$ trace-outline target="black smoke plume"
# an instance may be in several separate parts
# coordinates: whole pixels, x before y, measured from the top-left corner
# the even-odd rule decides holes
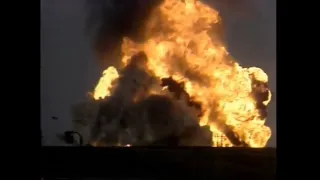
[[[183,136],[187,139],[194,137],[198,134],[203,137],[201,128],[196,121],[202,115],[201,103],[194,101],[184,89],[183,84],[175,82],[172,78],[166,78],[162,79],[162,86],[167,86],[172,95],[154,95],[146,96],[156,81],[152,75],[146,71],[146,63],[148,60],[144,52],[140,52],[132,57],[128,65],[120,73],[120,77],[117,81],[112,92],[112,96],[101,104],[98,117],[92,128],[90,140],[94,142],[109,142],[112,144],[119,142],[119,134],[126,132],[132,139],[126,141],[131,144],[145,145],[145,143],[157,144],[178,145]],[[87,0],[88,13],[87,20],[87,32],[93,37],[93,48],[102,69],[112,66],[119,67],[121,56],[121,46],[123,37],[127,37],[136,42],[142,42],[146,40],[145,31],[145,25],[152,12],[163,0]],[[230,128],[223,124],[221,127],[222,132],[236,145],[244,145]],[[227,5],[233,6],[232,2],[241,2],[238,0],[231,1],[219,0]],[[196,109],[197,113],[196,116],[188,115],[190,111],[188,108]],[[265,116],[264,112],[265,107],[261,102],[256,105],[261,107],[261,115]],[[191,125],[185,129],[185,121],[191,121]],[[266,94],[257,93],[257,98]],[[190,71],[187,76],[195,77]],[[184,103],[180,103],[181,96],[183,96]],[[110,128],[110,124],[114,124],[114,128]],[[209,139],[207,138],[197,138],[200,139]]]
[[[160,82],[147,70],[146,65],[148,59],[144,52],[139,52],[130,59],[127,66],[119,71],[120,78],[116,80],[111,96],[101,103],[98,117],[91,130],[90,142],[100,142],[114,144],[121,142],[122,144],[143,145],[157,144],[158,145],[178,145],[181,139],[190,143],[210,146],[211,138],[208,134],[202,133],[209,131],[201,129],[198,123],[198,113],[201,109],[200,104],[197,106],[184,89],[176,87],[177,82],[170,78],[163,79],[163,86],[168,86],[170,90],[167,94],[150,94],[149,90],[158,84],[161,89]],[[185,93],[185,99],[178,98],[176,93]]]
[[[96,56],[100,63],[102,69],[105,69],[111,65],[117,67],[119,66],[121,55],[121,45],[123,36],[136,41],[142,41],[146,40],[144,26],[150,15],[153,10],[165,0],[86,0],[87,17],[86,28],[88,33],[92,36],[93,48]],[[205,0],[202,2],[212,5],[217,3],[226,6],[230,10],[241,10],[247,12],[248,3],[243,0]],[[214,28],[218,30],[221,36],[223,32],[221,28]]]
[[[93,41],[93,45],[95,53],[97,57],[100,62],[103,69],[107,68],[108,66],[112,65],[117,67],[119,65],[121,54],[120,48],[122,41],[122,37],[128,37],[133,40],[138,41],[145,41],[144,32],[144,27],[145,23],[149,16],[152,10],[160,4],[164,0],[93,0],[87,0],[88,13],[87,20],[87,28],[88,32],[92,35]]]

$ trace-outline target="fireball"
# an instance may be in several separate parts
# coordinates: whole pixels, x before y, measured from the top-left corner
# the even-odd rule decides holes
[[[148,71],[152,72],[156,78],[160,79],[170,77],[179,82],[184,82],[186,92],[196,101],[201,102],[204,113],[199,120],[200,125],[209,125],[211,131],[215,134],[212,138],[213,146],[221,145],[227,147],[234,146],[226,136],[220,125],[223,124],[227,126],[244,142],[250,147],[264,147],[271,136],[271,129],[264,124],[266,120],[266,107],[271,98],[271,93],[267,86],[268,78],[267,74],[261,69],[256,67],[244,68],[232,58],[226,49],[220,37],[215,30],[220,27],[221,19],[217,11],[197,0],[164,0],[152,13],[146,24],[146,30],[145,35],[148,39],[144,42],[136,42],[124,36],[122,47],[122,62],[124,68],[128,63],[128,59],[138,52],[143,51],[147,55],[148,59],[147,65]],[[119,77],[117,70],[113,67],[109,67],[104,73],[94,91],[93,95],[94,99],[107,98],[111,93],[112,82]],[[217,138],[220,136],[224,138]]]

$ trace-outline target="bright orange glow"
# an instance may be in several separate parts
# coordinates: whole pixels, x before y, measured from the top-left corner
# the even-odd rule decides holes
[[[245,142],[251,147],[264,147],[271,136],[271,129],[264,125],[266,119],[262,119],[256,106],[256,101],[252,94],[252,85],[253,77],[257,80],[263,83],[268,83],[268,75],[258,67],[243,68],[231,58],[223,44],[219,39],[217,34],[212,34],[212,28],[221,20],[218,12],[197,0],[165,0],[153,13],[147,24],[147,30],[146,34],[149,38],[146,42],[139,44],[127,38],[123,39],[122,49],[123,55],[122,61],[125,67],[128,59],[138,51],[143,51],[147,54],[148,60],[148,67],[158,78],[171,77],[178,81],[184,81],[186,85],[186,91],[196,100],[202,103],[203,109],[206,111],[200,120],[200,125],[210,125],[210,128],[214,135],[212,139],[214,146],[220,143],[224,146],[233,146],[227,138],[223,138],[223,142],[219,142],[221,138],[216,138],[216,135],[224,136],[215,125],[215,122],[222,122],[230,126],[235,133]],[[110,67],[105,71],[94,92],[94,99],[103,98],[110,95],[111,82],[119,76],[115,67]],[[267,100],[263,102],[265,106],[271,101],[271,94],[268,89],[269,96]]]

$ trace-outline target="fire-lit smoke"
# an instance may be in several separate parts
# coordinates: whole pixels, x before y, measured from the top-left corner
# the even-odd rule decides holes
[[[142,42],[146,39],[142,30],[147,17],[149,17],[152,9],[162,2],[163,0],[91,0],[87,0],[88,12],[87,24],[87,28],[89,32],[93,32],[93,41],[95,53],[99,60],[100,65],[103,69],[107,69],[109,66],[113,66],[117,67],[121,66],[121,46],[123,37],[129,37],[134,40]]]
[[[164,138],[168,135],[172,135],[179,134],[185,126],[196,123],[197,117],[195,116],[196,111],[191,108],[183,101],[178,101],[171,96],[168,91],[162,89],[160,83],[152,71],[148,71],[148,58],[144,52],[139,52],[131,57],[126,66],[120,70],[118,76],[114,76],[113,81],[99,81],[93,97],[97,99],[107,97],[101,106],[98,121],[93,128],[91,141],[96,142],[110,142],[107,138],[121,134],[130,135],[124,143],[119,140],[121,144],[141,144],[150,142],[154,140]],[[104,88],[103,94],[100,94],[99,86],[112,87],[108,89]],[[107,129],[111,123],[117,126],[113,130]],[[105,73],[101,80],[110,74]],[[108,68],[107,71],[115,71],[111,68]],[[110,96],[103,96],[110,93]],[[118,141],[110,144],[119,143]],[[126,129],[127,132],[122,131]]]
[[[271,93],[267,86],[268,78],[264,71],[256,67],[243,68],[231,57],[224,46],[221,35],[217,29],[221,29],[221,20],[218,12],[198,0],[165,0],[161,3],[148,3],[140,8],[125,7],[121,13],[129,14],[138,13],[129,19],[121,19],[122,24],[116,26],[122,31],[118,31],[116,43],[112,43],[105,38],[101,38],[97,44],[105,43],[109,45],[98,48],[102,62],[108,58],[116,58],[110,52],[115,50],[118,43],[121,54],[121,63],[107,69],[104,73],[94,91],[93,95],[95,99],[103,98],[107,101],[114,101],[118,109],[130,109],[129,115],[132,111],[131,106],[137,113],[142,109],[150,109],[146,112],[160,113],[155,123],[143,121],[134,123],[142,126],[158,124],[161,118],[167,126],[169,122],[175,124],[171,127],[184,126],[177,122],[177,116],[190,116],[193,121],[198,123],[202,126],[209,125],[213,134],[212,138],[213,146],[219,144],[223,146],[237,146],[264,147],[271,135],[271,129],[264,125],[267,115],[266,107],[271,99]],[[164,127],[153,127],[151,134],[156,132],[157,128],[164,133]],[[194,109],[194,113],[182,113],[190,111],[190,107]],[[111,7],[116,1],[108,1]],[[142,5],[144,1],[133,1]],[[152,135],[153,139],[162,135]],[[159,103],[162,105],[154,105],[154,101]],[[168,116],[160,116],[161,112]],[[166,105],[166,110],[160,111]],[[99,30],[111,31],[103,28]],[[132,122],[125,122],[126,126]],[[122,111],[117,114],[126,114]],[[153,116],[145,119],[156,118]],[[188,110],[181,107],[188,107]],[[134,61],[143,61],[138,63]]]

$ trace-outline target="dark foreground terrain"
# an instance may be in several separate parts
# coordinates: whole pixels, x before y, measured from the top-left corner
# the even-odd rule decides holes
[[[215,153],[214,158],[214,172],[213,176],[219,179],[235,179],[239,178],[240,179],[244,178],[249,179],[260,179],[258,180],[267,179],[275,179],[276,175],[276,149],[272,148],[260,149],[233,149],[214,149],[212,153]]]
[[[201,179],[205,178],[216,179],[235,179],[239,180],[243,179],[266,180],[270,180],[275,179],[276,173],[276,149],[272,148],[255,149],[249,148],[71,148],[43,147],[43,176],[68,177],[89,177],[84,179],[92,179],[90,177],[105,177],[110,177],[106,179],[112,179],[111,177],[126,177],[130,178],[139,177],[142,179],[150,179],[141,177],[152,177],[151,179],[163,179],[167,177],[187,176],[192,179]]]

